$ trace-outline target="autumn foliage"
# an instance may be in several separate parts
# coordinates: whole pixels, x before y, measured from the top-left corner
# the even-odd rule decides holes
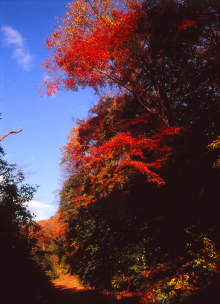
[[[50,218],[46,220],[42,220],[37,222],[38,229],[33,233],[37,241],[33,253],[34,259],[41,268],[42,270],[50,280],[59,279],[63,277],[68,272],[69,268],[65,262],[65,232],[64,230],[68,224],[64,224],[61,218],[59,213],[57,213]]]
[[[219,148],[220,112],[219,93],[219,61],[220,5],[215,1],[173,1],[90,1],[76,0],[68,5],[66,14],[60,25],[46,41],[46,46],[52,54],[43,64],[46,74],[44,86],[48,97],[62,89],[65,90],[92,87],[99,97],[84,120],[77,119],[67,138],[67,144],[61,148],[63,154],[61,165],[64,181],[60,196],[60,215],[66,224],[65,231],[66,257],[72,268],[88,285],[117,291],[122,294],[135,293],[141,295],[143,301],[170,303],[198,295],[203,288],[216,284],[219,273],[219,240],[217,236],[219,229]]]
[[[68,173],[76,172],[82,179],[86,180],[87,185],[86,196],[84,196],[84,185],[80,184],[74,188],[74,191],[69,198],[78,205],[77,200],[87,204],[108,195],[114,188],[121,189],[138,174],[145,176],[146,181],[154,183],[158,186],[165,184],[163,178],[157,173],[159,169],[163,167],[170,156],[172,152],[172,140],[180,133],[181,128],[168,127],[155,121],[149,114],[145,114],[135,117],[136,113],[127,114],[124,110],[126,104],[122,98],[112,99],[108,97],[107,101],[101,101],[91,110],[90,117],[85,121],[79,123],[77,127],[73,127],[69,135],[69,142],[63,149],[63,165]],[[153,133],[149,128],[149,126],[154,129]]]
[[[25,183],[24,171],[18,169],[15,164],[10,164],[6,161],[2,146],[0,146],[0,228],[0,242],[1,246],[0,257],[0,301],[2,304],[13,303],[17,304],[30,303],[39,303],[36,297],[37,291],[41,288],[43,284],[48,284],[40,267],[33,261],[33,253],[37,241],[36,237],[37,225],[33,217],[26,207],[27,203],[32,200],[37,187]]]

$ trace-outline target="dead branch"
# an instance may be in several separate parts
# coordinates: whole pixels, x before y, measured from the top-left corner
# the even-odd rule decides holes
[[[10,134],[13,133],[18,133],[22,131],[22,129],[17,130],[19,131],[15,131],[13,130],[8,132],[4,135],[0,137],[0,141],[1,141]]]

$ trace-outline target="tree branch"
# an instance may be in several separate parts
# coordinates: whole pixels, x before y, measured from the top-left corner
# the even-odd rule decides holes
[[[4,135],[0,137],[0,141],[1,141],[10,134],[13,133],[18,133],[22,131],[22,129],[17,130],[19,131],[15,131],[13,130],[8,132]]]

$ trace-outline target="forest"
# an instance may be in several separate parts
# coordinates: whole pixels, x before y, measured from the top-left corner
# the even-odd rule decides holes
[[[75,0],[67,5],[66,14],[45,44],[51,55],[42,63],[46,76],[40,92],[49,97],[61,90],[71,90],[76,91],[80,88],[93,88],[97,100],[84,119],[75,118],[65,146],[61,146],[62,156],[61,165],[62,188],[59,194],[59,208],[57,214],[47,221],[36,223],[25,208],[22,202],[32,200],[36,187],[23,185],[23,173],[19,171],[15,174],[14,167],[6,162],[1,151],[0,210],[0,239],[5,248],[1,253],[0,265],[2,273],[8,273],[5,287],[12,274],[18,285],[18,290],[26,284],[25,291],[32,290],[37,284],[32,282],[27,276],[48,285],[47,279],[53,280],[67,273],[74,274],[86,288],[100,290],[119,299],[135,298],[137,303],[186,303],[219,303],[220,299],[220,91],[220,2],[213,0]],[[12,295],[3,285],[2,292]],[[25,303],[22,292],[20,303]],[[17,303],[15,299],[5,303]],[[33,278],[32,266],[36,274]],[[21,273],[24,278],[22,283],[20,277]]]

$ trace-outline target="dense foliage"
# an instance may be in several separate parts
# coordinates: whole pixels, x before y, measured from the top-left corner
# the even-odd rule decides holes
[[[73,271],[77,272],[85,282],[92,286],[141,294],[144,301],[166,301],[173,302],[187,297],[219,281],[219,224],[220,200],[219,151],[220,109],[219,94],[220,4],[213,0],[177,1],[172,0],[138,1],[90,1],[77,0],[69,4],[67,14],[59,28],[47,40],[46,44],[53,54],[43,64],[48,74],[45,81],[48,97],[61,89],[74,89],[90,86],[99,94],[99,101],[90,111],[86,119],[77,121],[77,125],[71,129],[67,143],[62,149],[63,153],[62,166],[65,178],[60,196],[60,212],[66,224],[66,235],[67,257]]]
[[[33,260],[33,250],[35,247],[36,239],[33,233],[37,228],[32,215],[29,212],[26,207],[27,202],[31,200],[36,189],[36,187],[24,184],[24,175],[22,171],[16,169],[16,166],[8,164],[4,157],[3,149],[1,147],[0,156],[0,241],[1,245],[0,258],[0,265],[1,281],[0,285],[1,303],[13,303],[17,304],[32,303],[37,303],[36,295],[40,287],[39,282],[45,282],[44,277],[40,269]]]
[[[63,229],[64,225],[62,223],[59,218],[59,214],[56,214],[50,218],[46,220],[42,220],[37,223],[39,228],[37,232],[34,233],[37,240],[34,252],[34,259],[44,272],[50,280],[59,279],[59,280],[69,271],[69,267],[65,264],[65,249],[64,234]]]

